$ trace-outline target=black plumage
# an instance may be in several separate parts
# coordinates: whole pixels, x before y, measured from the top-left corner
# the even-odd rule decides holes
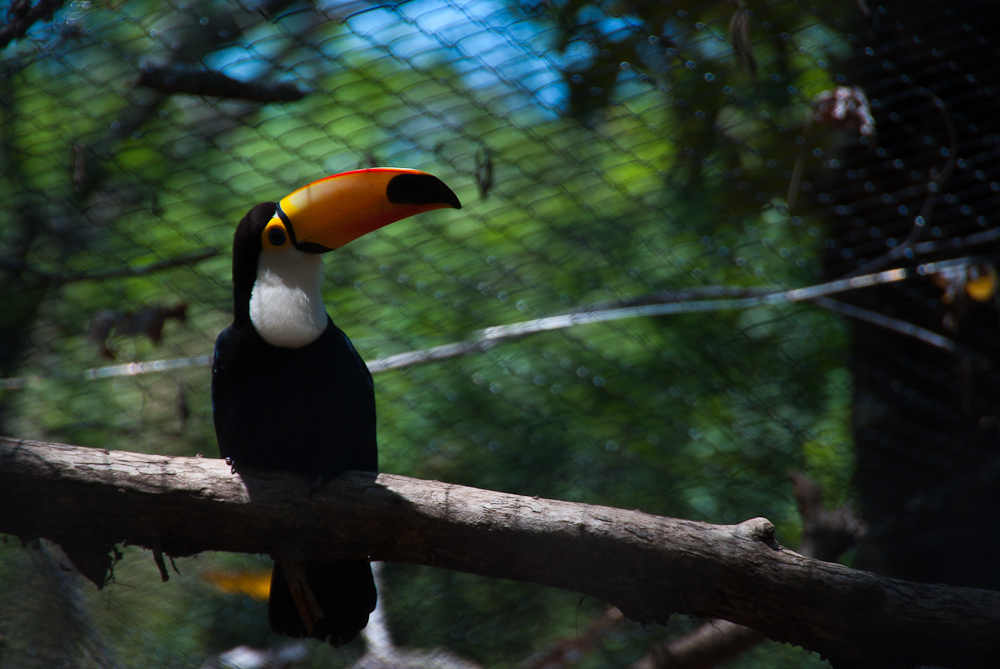
[[[377,449],[375,427],[375,400],[370,373],[345,334],[328,319],[327,327],[319,339],[300,348],[285,348],[273,346],[264,341],[252,325],[227,327],[217,338],[213,369],[213,405],[220,455],[231,460],[237,470],[243,465],[299,472],[331,479],[346,470],[377,471]]]

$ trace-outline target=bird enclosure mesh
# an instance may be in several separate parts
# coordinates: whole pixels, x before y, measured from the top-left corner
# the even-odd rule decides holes
[[[414,0],[410,2],[69,2],[0,1],[0,288],[0,434],[101,448],[217,458],[209,395],[212,342],[232,318],[230,251],[233,228],[248,209],[324,176],[360,167],[385,165],[426,169],[453,188],[464,205],[396,223],[328,255],[325,306],[375,373],[381,471],[723,524],[763,515],[777,524],[780,543],[794,547],[802,530],[786,472],[800,468],[821,485],[830,504],[855,501],[870,529],[856,563],[887,574],[985,587],[999,585],[987,553],[998,548],[998,322],[994,289],[998,231],[998,64],[995,18],[974,3],[631,2]],[[254,556],[210,555],[181,559],[165,584],[148,552],[124,547],[111,584],[100,593],[65,567],[55,545],[0,545],[0,662],[12,666],[225,666],[218,655],[240,645],[289,653],[277,662],[348,667],[377,644],[370,638],[342,649],[288,644],[269,634],[264,602],[219,584],[270,564]],[[382,631],[419,666],[625,666],[695,623],[679,619],[666,630],[607,620],[607,605],[567,592],[408,565],[384,564],[381,570]],[[823,666],[816,655],[777,644],[762,646],[733,666]]]

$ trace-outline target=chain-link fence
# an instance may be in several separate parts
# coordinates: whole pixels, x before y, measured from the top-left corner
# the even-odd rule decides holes
[[[844,2],[814,7],[797,2],[608,3],[417,0],[410,2],[2,2],[0,251],[0,417],[3,434],[93,447],[216,457],[207,368],[216,335],[231,321],[230,248],[234,225],[249,208],[328,174],[376,164],[420,168],[439,176],[457,192],[465,208],[397,222],[330,255],[324,289],[328,310],[375,372],[382,471],[727,524],[762,515],[777,523],[781,543],[795,545],[801,529],[786,471],[798,467],[820,483],[831,503],[859,499],[871,532],[864,565],[907,577],[994,586],[991,563],[960,537],[996,509],[997,325],[994,290],[998,190],[995,32],[975,2],[909,9]],[[100,594],[63,571],[53,546],[27,552],[11,542],[0,551],[0,654],[16,666],[196,666],[237,645],[280,648],[308,666],[350,666],[366,647],[283,646],[267,631],[265,604],[246,593],[224,593],[223,577],[268,566],[250,556],[206,555],[177,561],[179,574],[163,585],[148,553],[126,548],[112,584]],[[605,604],[555,590],[388,563],[381,569],[381,626],[398,646],[429,651],[411,666],[541,666],[625,666],[694,622],[663,631],[608,619]],[[822,660],[797,649],[767,644],[736,666],[820,666]],[[996,546],[995,520],[976,540]]]

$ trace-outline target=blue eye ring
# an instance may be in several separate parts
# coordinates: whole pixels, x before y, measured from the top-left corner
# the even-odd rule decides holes
[[[284,245],[287,239],[287,236],[284,229],[279,224],[274,226],[269,226],[267,233],[267,237],[269,242],[272,246],[279,247]]]

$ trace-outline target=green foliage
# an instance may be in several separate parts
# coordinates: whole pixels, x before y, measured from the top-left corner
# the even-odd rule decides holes
[[[253,202],[276,199],[315,178],[373,162],[426,168],[454,187],[466,207],[403,221],[338,252],[328,263],[327,308],[368,359],[460,340],[480,329],[680,288],[800,286],[816,281],[819,239],[807,212],[788,213],[784,201],[812,96],[834,82],[825,62],[844,50],[838,26],[787,2],[773,2],[753,16],[756,82],[738,67],[726,33],[733,6],[720,3],[662,10],[655,2],[618,5],[558,2],[556,15],[503,9],[505,18],[565,57],[564,115],[478,60],[491,84],[467,77],[461,49],[438,35],[437,47],[407,49],[357,21],[271,20],[243,13],[231,39],[199,41],[187,10],[134,2],[90,6],[72,19],[77,30],[17,42],[6,51],[0,210],[4,257],[24,259],[32,272],[0,276],[7,286],[33,281],[41,301],[14,324],[26,333],[16,362],[1,374],[42,379],[4,395],[5,433],[84,445],[182,455],[215,455],[206,366],[94,381],[81,372],[109,364],[87,337],[88,322],[101,310],[138,311],[152,305],[188,304],[187,319],[167,322],[158,345],[140,335],[111,341],[119,362],[204,356],[231,316],[228,251],[233,226]],[[812,306],[774,306],[588,325],[504,342],[478,354],[377,375],[381,461],[385,471],[495,489],[726,523],[761,515],[773,519],[784,542],[799,530],[785,471],[793,465],[816,477],[838,502],[848,496],[852,464],[848,424],[850,381],[841,364],[842,325]],[[446,646],[489,666],[513,666],[601,615],[604,606],[570,593],[403,565],[389,565],[383,595],[397,643],[418,647]],[[128,666],[197,666],[205,655],[242,643],[271,645],[260,602],[214,593],[194,576],[204,565],[244,559],[210,555],[182,562],[182,575],[162,585],[147,556],[128,550],[107,593],[87,599],[95,626]],[[267,105],[131,88],[141,61],[171,61],[175,54],[247,62],[268,81],[294,72],[311,91],[301,102]],[[580,666],[621,666],[665,633],[627,625],[604,641]],[[81,280],[87,271],[141,267],[207,248],[223,250],[219,258],[128,278]],[[785,647],[766,646],[737,666],[815,666],[817,662]],[[350,663],[358,647],[342,653],[316,648],[314,662]],[[208,2],[197,11],[227,26],[228,3]],[[6,581],[21,570],[8,545],[0,568]],[[431,4],[415,2],[391,16],[401,17]],[[491,183],[475,175],[489,161]],[[587,43],[590,57],[570,58]],[[46,284],[48,274],[72,279]],[[466,15],[469,31],[483,27]]]

